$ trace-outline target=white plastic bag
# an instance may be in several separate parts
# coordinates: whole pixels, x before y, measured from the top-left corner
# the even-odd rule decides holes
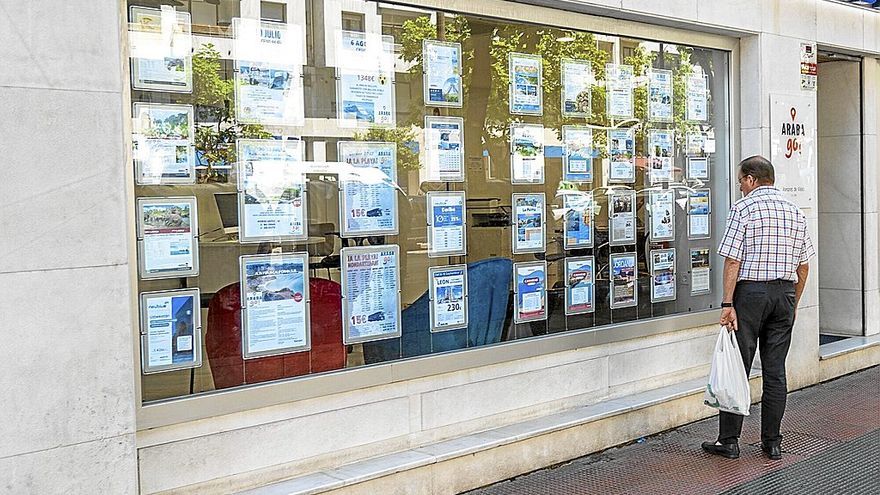
[[[709,406],[727,412],[745,416],[749,416],[750,400],[750,389],[749,384],[736,338],[734,333],[721,326],[718,338],[716,342],[709,379],[704,395],[704,403]]]

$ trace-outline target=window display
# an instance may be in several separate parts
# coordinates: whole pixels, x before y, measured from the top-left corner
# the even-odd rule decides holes
[[[178,347],[166,322],[156,327],[152,347],[144,340],[143,400],[161,400],[235,386],[358,367],[557,333],[599,329],[613,336],[621,323],[653,330],[652,318],[690,314],[715,308],[720,273],[709,269],[714,246],[728,199],[728,53],[721,50],[529,22],[366,0],[322,3],[300,2],[269,20],[237,0],[224,0],[219,10],[201,0],[157,8],[155,2],[130,0],[131,80],[134,199],[139,260],[138,294],[198,291]]]

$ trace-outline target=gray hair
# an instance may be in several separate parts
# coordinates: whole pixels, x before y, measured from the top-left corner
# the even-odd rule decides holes
[[[775,173],[774,168],[770,161],[759,155],[755,155],[742,160],[739,165],[740,172],[742,177],[749,176],[753,177],[759,184],[766,185],[773,185],[775,182]]]

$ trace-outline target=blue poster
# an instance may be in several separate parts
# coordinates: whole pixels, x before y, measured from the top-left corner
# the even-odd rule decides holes
[[[428,244],[429,256],[434,257],[466,254],[464,214],[465,198],[465,192],[428,192],[427,202],[428,206]]]
[[[562,133],[564,148],[563,163],[563,180],[573,182],[593,182],[593,159],[595,155],[593,140],[592,129],[584,126],[563,126]]]
[[[431,295],[431,331],[443,331],[467,327],[468,322],[467,313],[467,265],[452,265],[429,268],[429,279]]]
[[[344,331],[343,340],[347,344],[397,337],[401,336],[400,329],[399,260],[399,247],[395,245],[343,248],[342,255],[343,323]]]
[[[545,320],[547,316],[546,304],[547,300],[546,283],[546,262],[541,262],[514,263],[516,297],[514,318],[517,323],[534,320]]]
[[[541,56],[519,53],[509,53],[509,78],[510,82],[509,93],[509,109],[511,114],[539,115],[543,114],[542,89],[542,60]]]
[[[424,100],[426,105],[436,106],[462,107],[461,47],[460,43],[451,43],[429,40],[423,40],[424,87]]]
[[[199,308],[198,302],[199,294],[198,290],[189,289],[168,291],[141,293],[143,371],[149,373],[201,366],[201,350]]]
[[[343,237],[353,237],[369,235],[394,234],[398,232],[397,208],[396,159],[396,147],[395,143],[350,141],[341,141],[339,145],[339,160],[354,168],[340,176],[342,191],[340,196],[341,206],[341,229]]]
[[[592,192],[587,192],[573,191],[573,194],[566,194],[563,198],[563,209],[565,213],[564,240],[564,249],[570,249],[593,247],[593,209]]]

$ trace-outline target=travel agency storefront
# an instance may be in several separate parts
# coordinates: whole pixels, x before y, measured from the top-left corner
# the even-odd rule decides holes
[[[824,46],[860,56],[864,147],[876,145],[880,13],[825,1],[656,2],[628,1],[290,0],[130,0],[114,8],[85,0],[61,7],[12,4],[2,36],[14,69],[0,80],[0,97],[10,111],[3,121],[10,180],[5,181],[3,299],[5,324],[33,336],[6,347],[12,403],[2,406],[22,422],[0,442],[0,471],[11,473],[10,492],[225,493],[286,481],[285,493],[456,493],[707,416],[699,393],[716,335],[722,262],[715,252],[729,206],[736,198],[735,164],[756,152],[775,159],[783,185],[805,209],[816,240],[820,225],[817,97],[810,56]],[[811,279],[799,309],[789,362],[789,388],[799,388],[880,362],[867,326],[858,345],[819,360],[819,281]],[[876,195],[877,157],[863,153],[862,196]],[[797,108],[788,119],[802,126],[790,143],[777,135],[778,108]],[[875,229],[863,229],[863,252],[877,253],[876,204],[859,211]],[[34,197],[46,198],[49,206],[12,216],[11,207]],[[879,274],[865,262],[862,289],[868,298]],[[63,175],[55,165],[59,155],[67,157]],[[25,224],[52,226],[39,235]]]

